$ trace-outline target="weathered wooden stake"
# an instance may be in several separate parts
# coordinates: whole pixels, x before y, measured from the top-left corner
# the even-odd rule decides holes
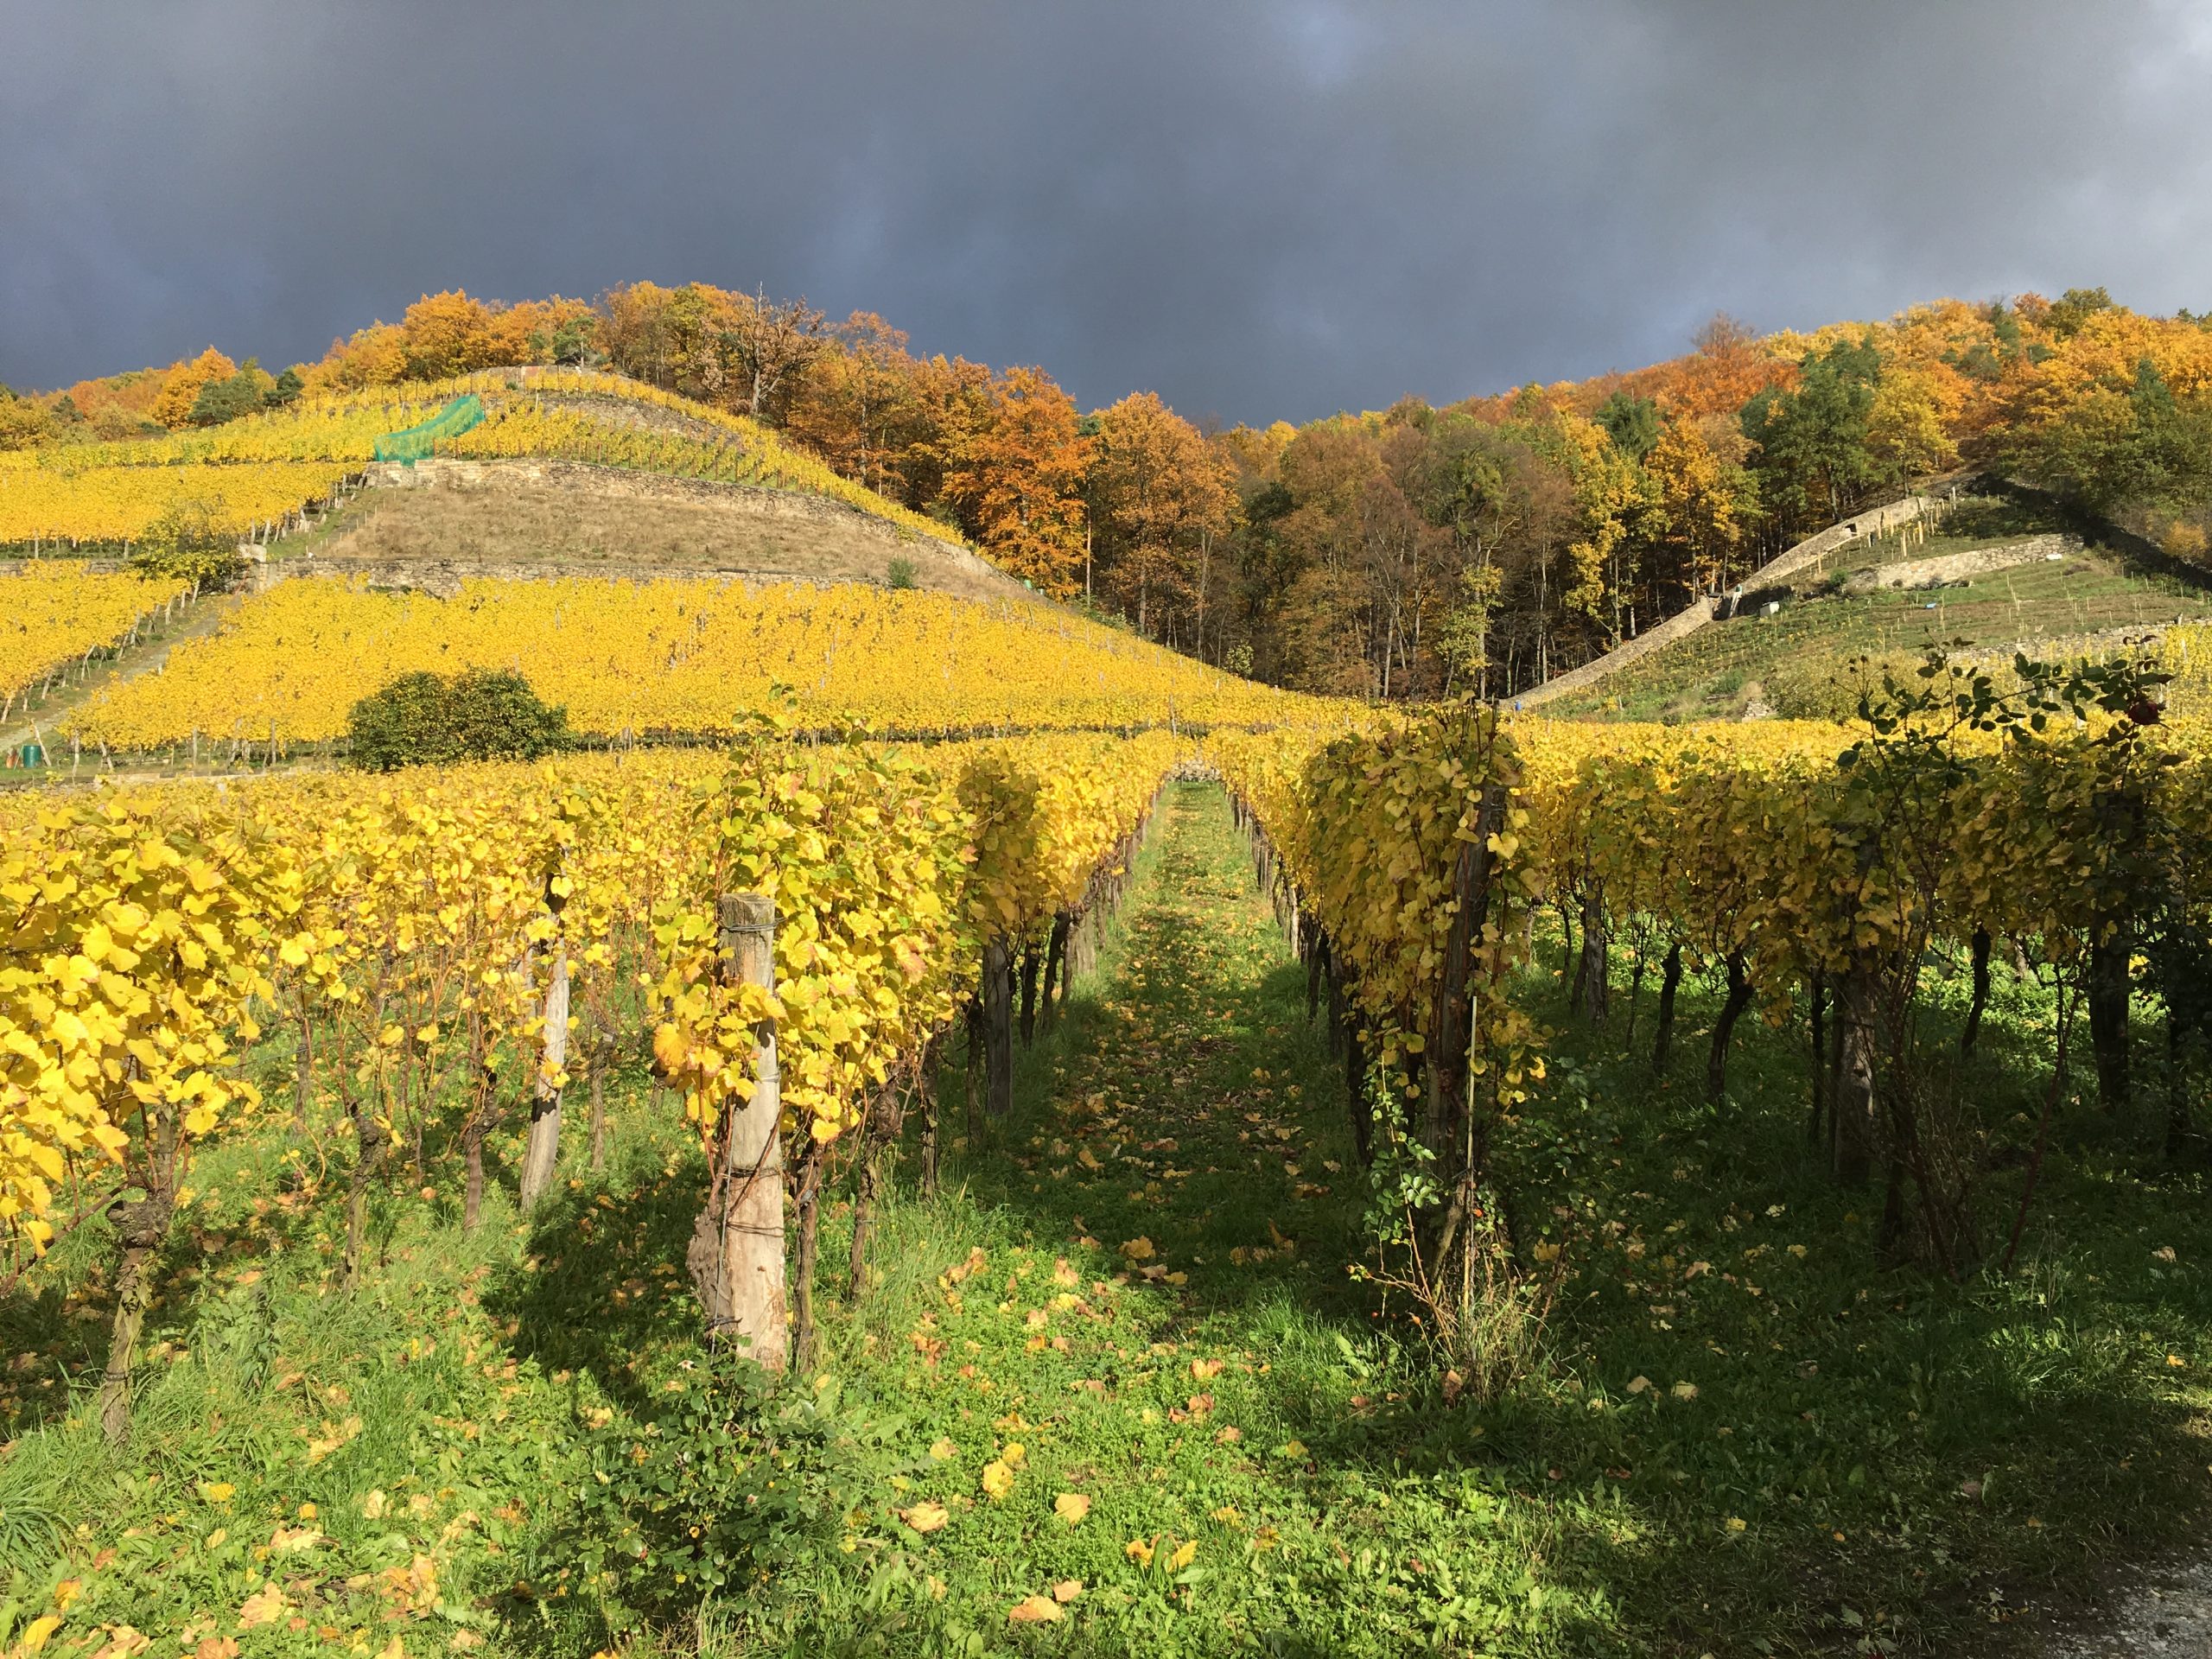
[[[779,1132],[780,1087],[775,1025],[764,1020],[755,1029],[753,1068],[755,1082],[750,1100],[728,1102],[719,1136],[721,1155],[707,1204],[695,1228],[687,1259],[706,1314],[709,1339],[734,1338],[767,1370],[780,1372],[788,1365],[789,1323],[785,1255],[785,1194]],[[762,893],[723,894],[719,904],[718,940],[723,982],[773,989],[775,912],[772,899]]]
[[[569,1000],[569,964],[565,941],[556,943],[550,982],[543,1009],[542,1065],[533,1081],[532,1105],[518,1186],[518,1206],[526,1215],[551,1185],[557,1162],[562,1110],[562,1090],[556,1079],[566,1063]],[[548,904],[558,916],[560,899],[549,893]]]

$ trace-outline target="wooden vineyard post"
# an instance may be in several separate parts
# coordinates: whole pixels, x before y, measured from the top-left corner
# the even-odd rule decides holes
[[[780,1083],[774,1022],[763,1020],[754,1030],[753,1096],[747,1101],[730,1100],[719,1137],[723,1154],[689,1252],[690,1265],[704,1307],[709,1339],[735,1337],[766,1370],[781,1373],[788,1364],[789,1327],[785,1257],[785,1189],[780,1153]],[[775,913],[772,899],[762,893],[722,894],[718,906],[718,950],[723,982],[773,990]]]
[[[551,1185],[557,1161],[562,1109],[561,1086],[556,1080],[566,1062],[569,999],[569,965],[565,940],[556,938],[551,977],[543,1010],[543,1060],[534,1082],[532,1104],[518,1186],[518,1207],[527,1215]],[[549,880],[545,904],[557,922],[565,900],[555,893]]]

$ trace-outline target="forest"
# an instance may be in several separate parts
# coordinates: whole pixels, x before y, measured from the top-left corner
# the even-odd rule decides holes
[[[1880,321],[1765,334],[1716,315],[1682,356],[1641,369],[1433,404],[1408,396],[1384,410],[1205,431],[1144,391],[1087,412],[1039,365],[994,366],[914,350],[905,333],[871,312],[834,321],[810,305],[707,285],[634,283],[583,301],[487,303],[455,290],[423,297],[396,324],[373,323],[279,377],[211,349],[178,363],[0,401],[0,448],[212,424],[314,391],[360,389],[533,363],[598,366],[771,424],[849,479],[955,528],[1005,569],[1205,662],[1298,690],[1404,701],[1466,692],[1507,697],[1615,647],[1701,594],[1724,592],[1797,537],[1930,479],[1983,473],[2032,485],[2145,537],[2183,565],[2205,563],[2212,458],[2212,318],[2135,314],[2096,287],[1974,304],[1945,299]]]

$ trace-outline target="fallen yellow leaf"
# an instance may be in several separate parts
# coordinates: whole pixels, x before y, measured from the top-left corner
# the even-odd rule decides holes
[[[267,1586],[259,1592],[248,1598],[240,1607],[238,1618],[238,1629],[247,1630],[275,1622],[288,1610],[288,1605],[281,1590],[272,1584]]]
[[[1082,1580],[1071,1579],[1054,1583],[1052,1592],[1054,1601],[1063,1605],[1070,1603],[1081,1594],[1084,1586]]]
[[[1016,1604],[1008,1615],[1009,1622],[1015,1624],[1034,1624],[1057,1622],[1062,1618],[1061,1605],[1050,1596],[1033,1594]]]
[[[949,1520],[949,1513],[944,1506],[932,1501],[925,1500],[899,1512],[899,1517],[910,1529],[923,1535],[932,1533],[944,1527]]]
[[[1004,1499],[1014,1484],[1014,1472],[1011,1467],[1002,1460],[995,1459],[984,1466],[981,1477],[981,1484],[985,1493],[994,1500]]]
[[[957,1447],[950,1438],[940,1438],[930,1446],[929,1454],[934,1459],[941,1461],[952,1459],[957,1454]]]
[[[1092,1500],[1089,1495],[1079,1493],[1061,1493],[1054,1499],[1054,1510],[1058,1517],[1071,1526],[1079,1524],[1087,1516],[1091,1507]]]

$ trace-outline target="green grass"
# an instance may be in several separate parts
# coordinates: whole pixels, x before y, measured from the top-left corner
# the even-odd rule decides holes
[[[2110,550],[2088,549],[2063,562],[2021,564],[1928,591],[1881,590],[1852,596],[1832,591],[1827,576],[1905,558],[1918,560],[2002,544],[2064,528],[2056,520],[2009,502],[1971,499],[1924,543],[1901,543],[1895,537],[1852,546],[1830,569],[1800,579],[1777,615],[1752,614],[1709,625],[1581,692],[1546,705],[1546,712],[1563,717],[1678,721],[1739,717],[1755,683],[1785,715],[1793,709],[1787,688],[1821,685],[1853,656],[1910,657],[1932,645],[1960,639],[1987,648],[2118,629],[2144,627],[2212,614],[2212,593],[2168,576],[2141,573]]]
[[[167,1263],[133,1441],[111,1454],[88,1421],[107,1313],[97,1222],[0,1302],[0,1647],[73,1580],[82,1586],[46,1652],[93,1654],[126,1622],[167,1655],[234,1638],[244,1655],[452,1651],[955,1654],[1595,1655],[2007,1652],[2027,1601],[2078,1592],[2108,1564],[2185,1540],[2208,1494],[2203,1433],[2212,1227],[2201,1177],[2158,1166],[2132,1122],[2066,1104],[2018,1272],[1955,1285],[1878,1260],[1870,1224],[1880,1195],[1838,1192],[1804,1146],[1802,1033],[1747,1031],[1722,1106],[1704,1103],[1697,988],[1669,1078],[1626,1057],[1625,1014],[1594,1033],[1565,1020],[1553,938],[1521,990],[1557,1029],[1550,1077],[1507,1136],[1522,1226],[1561,1245],[1569,1270],[1542,1370],[1498,1401],[1446,1402],[1416,1331],[1345,1272],[1361,1253],[1363,1194],[1340,1084],[1216,789],[1176,787],[1116,931],[1063,1026],[1022,1057],[1014,1116],[954,1155],[934,1201],[901,1165],[856,1307],[842,1293],[849,1212],[833,1204],[823,1228],[823,1357],[796,1389],[824,1430],[828,1521],[798,1540],[776,1577],[669,1627],[614,1642],[573,1570],[604,1511],[592,1470],[620,1469],[706,1374],[682,1252],[700,1197],[697,1155],[627,1078],[604,1177],[572,1160],[552,1205],[524,1227],[495,1192],[477,1235],[459,1229],[457,1170],[437,1158],[378,1201],[362,1289],[334,1287],[344,1137],[300,1144],[275,1126],[212,1148]],[[1996,1133],[1980,1200],[1984,1236],[1999,1233],[2042,1074],[2037,1000],[2007,984],[1969,1088]],[[1010,1628],[1015,1602],[1080,1580],[1058,1624]],[[274,1620],[241,1630],[239,1611],[272,1580],[285,1604]],[[1002,1498],[981,1477],[1018,1442],[1024,1452]],[[897,1516],[925,1500],[950,1517],[925,1536]],[[1063,1492],[1091,1499],[1079,1524],[1055,1516]]]

